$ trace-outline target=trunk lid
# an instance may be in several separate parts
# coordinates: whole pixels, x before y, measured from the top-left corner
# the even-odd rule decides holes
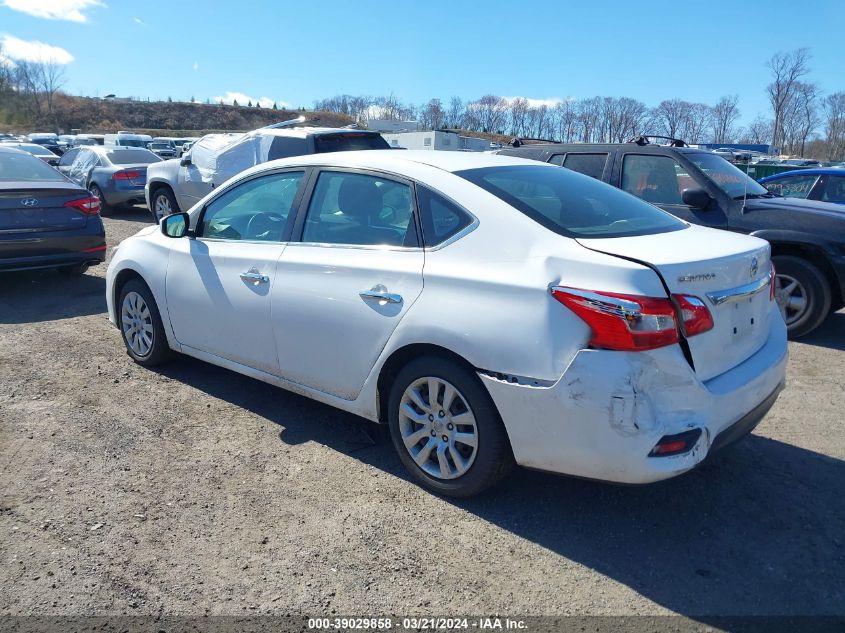
[[[135,187],[141,187],[146,185],[147,173],[148,164],[144,163],[142,164],[137,164],[115,165],[116,169],[115,174],[122,172],[130,173],[131,172],[137,172],[139,176],[132,178],[123,181]]]
[[[578,242],[586,248],[646,264],[656,270],[672,294],[691,295],[702,299],[712,315],[714,328],[687,339],[697,374],[701,380],[709,380],[740,364],[761,348],[768,337],[772,315],[769,287],[770,246],[763,240],[733,233],[693,226],[680,231],[631,237],[590,239],[578,238]]]
[[[52,231],[76,229],[86,227],[88,217],[75,209],[63,206],[68,201],[91,196],[86,191],[75,185],[62,186],[62,182],[39,185],[35,183],[27,183],[26,189],[8,189],[0,190],[0,233],[28,232],[48,230]]]

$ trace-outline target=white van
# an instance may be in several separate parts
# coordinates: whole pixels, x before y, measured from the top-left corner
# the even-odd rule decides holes
[[[104,144],[109,145],[146,148],[148,144],[152,141],[152,136],[143,134],[137,134],[129,132],[120,131],[116,134],[106,134],[104,138]]]

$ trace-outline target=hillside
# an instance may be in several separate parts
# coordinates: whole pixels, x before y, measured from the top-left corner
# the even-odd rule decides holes
[[[176,135],[200,135],[208,132],[247,130],[290,119],[303,114],[320,126],[343,126],[354,122],[351,118],[342,114],[239,106],[198,103],[170,102],[117,101],[60,94],[56,96],[53,116],[30,121],[16,120],[0,125],[0,129],[22,133],[33,131],[54,131],[60,133],[68,133],[75,128],[87,133],[111,133],[120,130],[130,130],[141,133]]]

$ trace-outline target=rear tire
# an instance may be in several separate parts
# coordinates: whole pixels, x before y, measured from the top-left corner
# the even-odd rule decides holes
[[[140,279],[131,279],[121,287],[116,308],[118,324],[128,355],[138,364],[148,367],[160,364],[168,359],[171,353],[157,306],[149,288]]]
[[[776,256],[772,258],[777,276],[775,293],[777,302],[785,319],[789,338],[794,339],[806,335],[820,325],[831,311],[831,290],[824,274],[811,262],[796,256]]]
[[[100,215],[104,217],[110,216],[112,212],[112,207],[107,204],[101,189],[95,184],[90,184],[88,188],[89,192],[100,201]]]
[[[388,422],[392,441],[400,459],[415,481],[428,490],[445,496],[464,498],[478,494],[501,480],[512,468],[514,461],[506,431],[493,401],[475,373],[452,360],[434,356],[417,358],[404,367],[394,379],[389,398]],[[436,393],[431,396],[432,386]]]
[[[86,263],[77,265],[60,267],[57,269],[58,273],[64,276],[70,277],[75,276],[80,276],[84,274],[89,268],[89,264]]]

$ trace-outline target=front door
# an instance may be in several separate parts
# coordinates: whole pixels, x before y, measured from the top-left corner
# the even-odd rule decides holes
[[[396,326],[422,291],[424,254],[418,238],[413,191],[410,183],[378,174],[324,169],[318,176],[305,217],[294,234],[301,234],[301,241],[292,241],[279,260],[273,292],[273,314],[281,377],[350,400],[356,398]]]
[[[207,203],[196,226],[197,237],[177,240],[170,253],[166,284],[169,316],[176,340],[182,345],[273,374],[278,372],[271,308],[271,297],[276,278],[277,261],[285,249],[296,200],[303,182],[304,171],[284,171],[249,179]]]

